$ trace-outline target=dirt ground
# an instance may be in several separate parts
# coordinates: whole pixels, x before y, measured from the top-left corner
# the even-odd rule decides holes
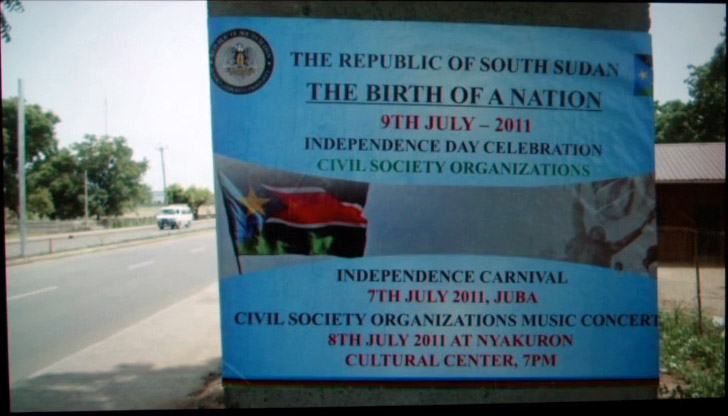
[[[694,267],[659,267],[658,272],[658,296],[660,309],[671,309],[677,307],[689,308],[695,310],[697,306],[697,274]],[[708,316],[725,317],[725,285],[726,277],[724,268],[706,268],[699,270],[701,302],[704,314]]]
[[[203,388],[189,396],[188,398],[180,408],[185,409],[225,409],[224,400],[224,392],[221,381],[221,372],[209,373],[205,380],[205,385]]]
[[[697,308],[697,288],[695,267],[659,267],[658,272],[658,297],[660,310],[668,310],[676,307]],[[724,268],[702,268],[699,273],[700,281],[701,304],[705,314],[712,317],[725,317],[725,285],[726,277]],[[190,396],[184,407],[186,409],[224,409],[224,391],[222,386],[220,373],[210,373],[206,379],[206,384],[204,388]],[[678,385],[684,384],[680,380],[667,373],[661,372],[660,379],[661,390],[668,392]],[[668,398],[666,394],[661,394],[660,398]]]
[[[659,267],[658,272],[658,297],[660,310],[670,310],[677,307],[681,307],[691,310],[697,310],[698,298],[698,276],[700,284],[700,301],[704,316],[710,317],[716,322],[721,321],[725,326],[725,289],[726,277],[724,268],[700,268],[698,273],[694,267]],[[682,381],[665,372],[661,371],[660,378],[661,393],[659,398],[669,398],[667,393],[678,385],[685,386]]]

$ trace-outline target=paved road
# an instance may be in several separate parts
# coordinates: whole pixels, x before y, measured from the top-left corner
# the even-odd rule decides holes
[[[35,237],[31,237],[26,240],[25,256],[31,256],[74,249],[84,248],[133,240],[146,239],[183,233],[197,230],[213,228],[215,224],[215,219],[205,219],[192,222],[190,229],[172,230],[168,229],[160,230],[155,225],[96,231],[65,233]],[[20,256],[21,249],[19,239],[15,238],[5,241],[6,258],[10,259]]]
[[[217,281],[216,246],[214,230],[205,231],[176,238],[106,251],[6,267],[11,384],[29,377],[40,370],[141,320],[207,287]]]
[[[219,332],[215,233],[210,230],[123,248],[7,267],[7,297],[10,343],[11,392],[14,411],[62,411],[151,409],[172,408],[196,389],[203,376],[219,366]],[[660,267],[660,304],[673,301],[694,289],[694,270],[671,269]],[[701,272],[704,306],[711,308],[707,298],[725,299],[724,268]]]

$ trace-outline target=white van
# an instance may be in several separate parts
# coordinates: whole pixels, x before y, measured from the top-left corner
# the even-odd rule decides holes
[[[158,227],[161,230],[168,226],[168,227],[172,229],[184,227],[187,228],[190,226],[193,216],[189,206],[180,204],[178,205],[171,205],[164,207],[156,217]]]

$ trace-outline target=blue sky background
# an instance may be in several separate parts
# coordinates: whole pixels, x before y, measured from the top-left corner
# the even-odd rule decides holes
[[[26,103],[36,103],[60,116],[57,132],[61,147],[80,140],[87,134],[126,136],[137,159],[147,158],[151,166],[144,179],[154,190],[163,188],[159,144],[166,146],[165,163],[167,182],[213,188],[212,156],[207,45],[206,3],[201,1],[126,2],[120,1],[43,2],[23,1],[24,13],[8,13],[12,42],[2,44],[2,98],[18,95],[18,79],[22,78]],[[662,102],[674,99],[689,100],[689,95],[684,80],[689,75],[688,64],[700,65],[708,61],[721,38],[726,10],[724,4],[652,4],[651,9],[655,79],[655,99]]]

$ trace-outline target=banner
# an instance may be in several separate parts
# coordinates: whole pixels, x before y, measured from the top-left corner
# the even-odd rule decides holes
[[[216,190],[224,382],[229,383],[403,383],[614,382],[656,383],[659,376],[657,308],[654,149],[651,47],[650,35],[635,32],[473,24],[246,17],[209,18],[212,119]]]

